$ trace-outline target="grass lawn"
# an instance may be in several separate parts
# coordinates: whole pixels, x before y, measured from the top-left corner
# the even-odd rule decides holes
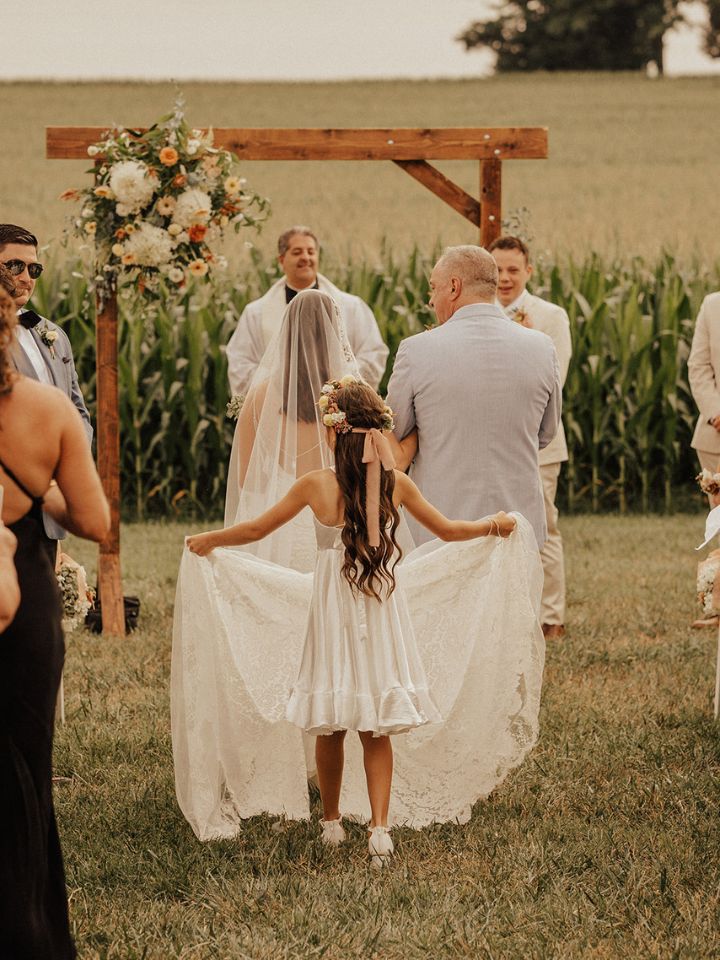
[[[718,840],[720,729],[711,721],[716,633],[688,629],[695,614],[693,548],[702,538],[701,516],[664,518],[575,517],[564,520],[569,582],[568,637],[548,648],[540,742],[525,764],[488,800],[478,804],[470,824],[396,831],[397,862],[384,876],[367,867],[361,828],[338,853],[321,848],[315,824],[252,819],[234,842],[198,843],[175,804],[169,725],[169,672],[174,584],[184,528],[177,524],[127,526],[123,532],[125,591],[142,596],[141,628],[122,642],[78,632],[69,638],[65,678],[67,721],[56,740],[57,810],[66,863],[72,921],[81,958],[333,958],[624,958],[707,958],[720,956],[720,844]],[[70,552],[93,568],[94,548],[74,542]]]
[[[217,126],[321,127],[376,126],[548,126],[550,151],[548,160],[507,162],[504,166],[504,211],[528,207],[536,254],[546,251],[654,256],[664,246],[683,256],[698,250],[706,263],[718,259],[717,157],[720,152],[720,129],[716,119],[720,77],[649,80],[639,74],[536,74],[470,80],[289,83],[182,83],[190,123]],[[374,256],[384,235],[395,249],[417,244],[429,250],[439,238],[446,243],[477,242],[477,230],[390,162],[249,162],[244,168],[254,188],[273,199],[274,216],[258,244],[267,250],[284,227],[297,222],[314,224],[331,254],[346,259],[347,251]],[[0,121],[4,148],[0,153],[0,203],[3,219],[31,226],[45,240],[59,236],[64,219],[76,208],[56,200],[62,190],[86,183],[89,161],[49,161],[45,159],[45,125],[140,125],[152,122],[171,108],[177,89],[171,84],[125,83],[17,83],[0,85]],[[479,190],[477,162],[440,162],[441,169],[476,196]]]

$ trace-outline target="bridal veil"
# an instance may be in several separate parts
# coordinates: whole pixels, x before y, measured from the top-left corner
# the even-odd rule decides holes
[[[237,423],[230,460],[225,511],[225,526],[256,517],[279,501],[288,491],[297,478],[311,471],[332,466],[333,462],[317,402],[324,382],[349,374],[358,375],[358,367],[348,341],[337,305],[329,294],[314,289],[299,292],[287,307],[281,326],[269,345],[252,380]],[[258,543],[241,548],[260,558],[301,571],[313,570],[316,548],[311,514],[306,509],[292,522]]]

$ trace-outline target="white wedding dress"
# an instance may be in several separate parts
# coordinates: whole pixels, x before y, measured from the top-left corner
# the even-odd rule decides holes
[[[411,730],[394,738],[395,763],[390,812],[391,822],[416,827],[449,820],[466,821],[476,800],[489,794],[524,757],[536,741],[545,646],[537,616],[543,575],[530,523],[518,515],[518,528],[507,541],[491,537],[447,545],[434,541],[413,552],[398,568],[395,601],[380,611],[364,600],[353,601],[338,580],[343,551],[337,530],[314,523],[320,549],[315,573],[301,573],[233,549],[217,549],[204,559],[184,550],[179,577],[172,660],[172,729],[177,798],[196,835],[203,840],[235,836],[244,818],[263,813],[297,819],[309,817],[307,774],[301,731],[286,719],[290,701],[290,715],[311,727],[328,728],[326,705],[306,699],[318,677],[317,669],[302,664],[308,616],[325,618],[321,628],[311,628],[312,654],[318,644],[357,642],[388,629],[387,645],[361,654],[365,667],[373,665],[373,679],[350,685],[371,695],[370,713],[356,719],[362,724],[375,718],[380,727]],[[348,734],[341,806],[344,816],[368,817],[369,807],[358,738]],[[377,696],[386,679],[404,692],[399,698]]]
[[[200,840],[235,836],[245,818],[264,812],[299,819],[309,815],[307,778],[314,764],[314,739],[285,719],[291,691],[309,693],[311,672],[300,670],[314,586],[316,615],[331,584],[338,597],[336,619],[356,617],[337,578],[341,553],[336,532],[317,524],[308,508],[287,525],[256,544],[215,550],[205,559],[184,551],[179,574],[175,611],[171,684],[172,739],[178,803]],[[398,586],[391,609],[401,608],[390,638],[394,659],[380,648],[366,663],[382,660],[392,668],[377,671],[381,686],[390,675],[415,692],[414,711],[404,712],[395,726],[415,729],[394,738],[395,766],[391,803],[392,821],[417,826],[450,819],[467,820],[474,801],[488,794],[531,749],[537,737],[544,644],[537,618],[542,579],[539,556],[528,522],[518,516],[518,529],[508,541],[489,537],[455,545],[432,541],[415,552],[404,517],[397,535],[406,556],[396,570]],[[294,298],[256,373],[238,421],[231,457],[226,504],[226,526],[255,517],[279,501],[296,479],[311,470],[333,466],[316,400],[325,381],[358,372],[336,304],[321,291],[304,291]],[[369,813],[359,738],[347,736],[342,812],[363,818]],[[323,643],[341,635],[339,622],[321,631]],[[398,669],[397,656],[410,653],[406,668]],[[362,614],[357,613],[357,632],[363,642]],[[293,717],[313,727],[311,714]]]

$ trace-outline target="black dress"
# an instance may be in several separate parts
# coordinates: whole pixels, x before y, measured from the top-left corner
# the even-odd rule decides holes
[[[5,474],[33,501],[27,514],[8,526],[18,539],[15,562],[22,598],[15,619],[0,637],[0,958],[10,960],[70,960],[76,956],[69,926],[63,862],[55,820],[52,795],[52,749],[55,709],[64,657],[59,593],[55,574],[45,546],[40,497],[34,497],[0,459]]]

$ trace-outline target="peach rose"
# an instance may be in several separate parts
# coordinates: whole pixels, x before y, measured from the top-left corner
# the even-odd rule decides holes
[[[159,154],[159,161],[165,166],[173,166],[179,161],[179,153],[172,147],[167,146],[162,148]]]
[[[58,199],[65,201],[74,201],[79,200],[80,196],[78,189],[67,189],[60,194]]]
[[[187,177],[183,174],[178,174],[173,178],[172,185],[179,188],[185,186],[187,182]]]

